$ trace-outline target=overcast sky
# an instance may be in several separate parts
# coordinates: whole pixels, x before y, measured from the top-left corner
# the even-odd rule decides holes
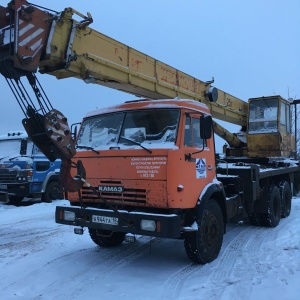
[[[246,101],[249,98],[279,94],[285,98],[300,98],[300,0],[251,0],[246,1],[230,0],[212,0],[208,1],[190,0],[156,0],[82,1],[77,0],[69,1],[63,0],[57,1],[31,0],[35,4],[58,11],[70,6],[84,14],[90,12],[94,20],[92,28],[134,48],[204,81],[215,78],[214,86]],[[49,75],[37,75],[54,107],[64,113],[68,118],[70,123],[79,122],[88,111],[129,100],[134,98],[134,96],[96,85],[86,84],[76,79],[59,80]],[[24,129],[21,123],[23,115],[6,82],[1,75],[0,84],[1,109],[0,114],[0,135],[10,130]],[[0,0],[0,5],[7,6],[8,0]]]

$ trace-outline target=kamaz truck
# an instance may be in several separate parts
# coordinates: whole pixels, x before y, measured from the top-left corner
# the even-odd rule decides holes
[[[0,136],[0,201],[16,205],[19,205],[24,198],[41,198],[42,201],[47,202],[57,199],[61,199],[63,196],[62,190],[60,186],[59,177],[61,161],[57,160],[54,162],[49,161],[36,145],[29,139],[25,131],[12,131]]]
[[[57,13],[21,0],[15,0],[0,9],[0,73],[4,76],[15,95],[24,113],[23,124],[28,135],[51,161],[62,159],[61,178],[70,206],[56,206],[56,223],[74,226],[75,233],[82,234],[87,227],[92,240],[102,247],[111,247],[120,245],[126,237],[133,234],[167,238],[182,239],[188,258],[197,263],[208,263],[216,259],[220,251],[227,223],[232,220],[249,222],[254,225],[273,227],[290,214],[293,185],[299,170],[298,161],[294,160],[295,140],[291,128],[291,103],[278,95],[251,97],[246,102],[211,85],[215,80],[202,81],[90,28],[93,19],[89,13],[85,16],[70,7]],[[43,92],[35,75],[36,71],[61,79],[74,78],[126,92],[143,98],[112,107],[85,113],[79,131],[69,129],[66,117],[53,107]],[[214,133],[223,137],[228,145],[225,157],[220,160],[215,154]],[[39,104],[34,105],[31,98],[17,97],[25,94],[20,83],[22,77],[27,77]],[[219,126],[217,119],[241,126],[240,132],[235,134]],[[73,99],[66,99],[72,110]],[[83,108],[88,98],[81,101]],[[182,60],[189,58],[181,56]]]

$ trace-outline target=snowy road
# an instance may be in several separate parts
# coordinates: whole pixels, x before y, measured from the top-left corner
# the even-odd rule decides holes
[[[202,266],[191,263],[186,256],[182,241],[143,237],[139,237],[135,243],[123,243],[120,247],[109,249],[101,249],[92,242],[87,232],[82,236],[73,235],[73,227],[55,224],[54,219],[55,205],[69,205],[65,200],[56,201],[51,204],[42,203],[21,207],[17,207],[0,204],[0,291],[1,299],[66,299],[188,299],[290,299],[299,299],[300,289],[300,198],[294,198],[292,212],[289,218],[282,220],[277,228],[265,228],[243,225],[238,227],[231,225],[224,237],[224,242],[219,258],[212,263]]]

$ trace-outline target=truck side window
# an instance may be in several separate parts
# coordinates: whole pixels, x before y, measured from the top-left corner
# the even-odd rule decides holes
[[[285,131],[289,133],[291,132],[290,119],[290,106],[283,102],[281,102],[280,113],[280,122],[281,128],[284,128],[284,132]]]
[[[187,146],[192,146],[193,144],[192,139],[191,122],[191,118],[187,116],[186,119],[185,127],[184,138],[184,145]]]
[[[202,147],[203,145],[203,141],[200,136],[200,118],[198,117],[194,117],[186,116],[185,128],[184,139],[184,144],[185,146],[189,146]],[[204,141],[204,146],[206,146],[206,141]]]
[[[50,162],[48,161],[37,161],[36,164],[36,171],[38,172],[42,172],[47,171],[50,167]]]

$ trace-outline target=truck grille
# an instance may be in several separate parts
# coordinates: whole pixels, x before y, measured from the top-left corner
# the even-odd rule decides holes
[[[146,190],[144,189],[139,189],[125,188],[123,192],[117,193],[100,192],[101,197],[110,202],[113,203],[121,202],[123,204],[131,204],[133,203],[146,204]],[[88,201],[92,200],[96,200],[100,201],[100,200],[97,195],[95,195],[91,189],[87,187],[83,187],[82,190],[82,199]]]
[[[0,169],[0,182],[14,182],[16,181],[17,171],[9,171],[4,169]]]

